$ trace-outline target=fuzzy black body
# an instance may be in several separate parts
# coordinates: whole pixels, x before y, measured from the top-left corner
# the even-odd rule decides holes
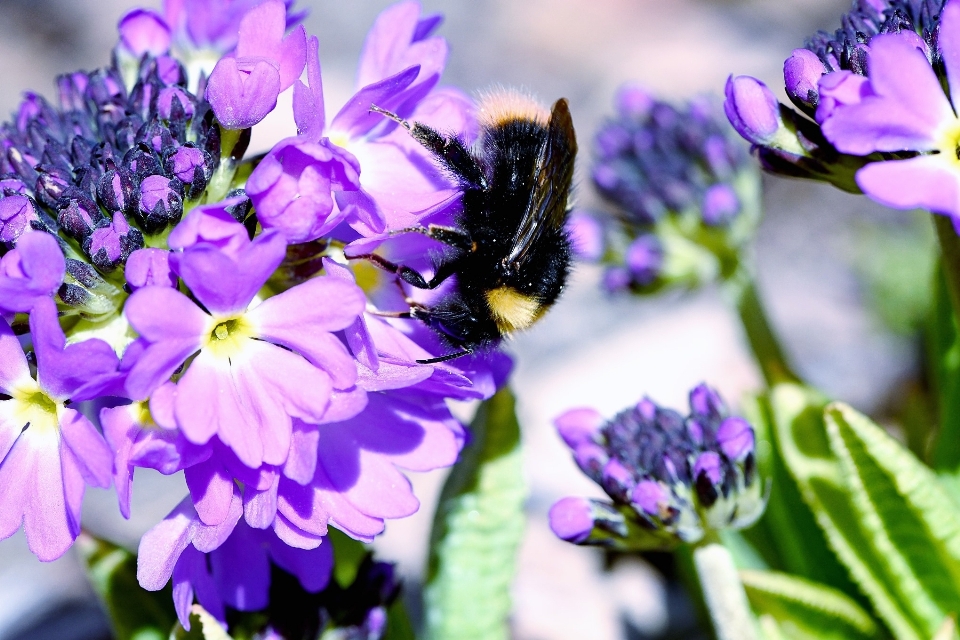
[[[409,316],[420,319],[439,333],[446,343],[460,351],[430,361],[442,361],[494,345],[506,334],[529,327],[556,301],[566,283],[572,251],[565,227],[576,149],[575,135],[566,100],[560,99],[548,113],[538,106],[533,113],[507,109],[482,123],[478,146],[469,149],[458,138],[445,136],[418,123],[405,123],[415,138],[436,155],[439,163],[458,181],[463,192],[461,211],[453,228],[435,227],[419,230],[449,246],[437,263],[434,277],[429,281],[406,267],[390,265],[403,280],[416,287],[432,289],[453,275],[457,285],[431,307],[412,307]]]

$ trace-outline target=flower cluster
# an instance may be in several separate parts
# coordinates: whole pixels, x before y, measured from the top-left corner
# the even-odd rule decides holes
[[[166,474],[183,472],[190,493],[170,515],[145,535],[140,545],[138,578],[145,589],[161,589],[172,577],[176,610],[186,626],[194,599],[221,621],[229,609],[248,611],[265,607],[273,566],[294,575],[310,593],[326,586],[332,559],[326,537],[331,524],[356,540],[371,541],[388,519],[412,515],[420,505],[400,469],[426,471],[454,463],[465,435],[445,401],[488,398],[505,379],[511,362],[497,351],[425,366],[443,345],[427,326],[378,310],[398,296],[399,287],[390,281],[393,299],[368,285],[370,265],[345,259],[353,243],[384,244],[396,252],[416,252],[421,245],[390,232],[450,216],[459,192],[406,131],[369,110],[374,104],[470,139],[476,130],[472,103],[457,90],[436,87],[446,60],[446,41],[432,34],[441,20],[408,1],[388,8],[375,23],[361,56],[358,91],[327,123],[316,37],[308,37],[289,4],[280,0],[219,2],[166,1],[162,13],[136,9],[123,18],[113,66],[59,77],[59,106],[29,93],[12,121],[0,130],[0,538],[23,526],[31,550],[44,561],[63,555],[80,532],[80,509],[85,486],[116,486],[121,513],[128,518],[134,469],[147,466]],[[279,142],[265,156],[243,160],[251,127],[272,111],[284,90],[291,90],[298,135]],[[83,400],[95,409],[81,414],[74,404]]]
[[[664,548],[680,542],[695,543],[712,530],[748,528],[764,512],[763,483],[757,475],[754,430],[742,417],[730,416],[717,392],[702,384],[689,393],[690,414],[685,417],[646,398],[607,422],[596,410],[588,408],[568,410],[555,421],[561,436],[572,450],[579,468],[608,493],[614,504],[570,496],[557,502],[550,511],[550,526],[560,538],[578,544],[589,544],[626,548]]]
[[[670,283],[710,280],[726,257],[726,248],[741,243],[747,227],[754,227],[758,208],[758,183],[744,148],[730,136],[718,118],[714,104],[704,96],[677,106],[656,99],[637,86],[625,85],[617,95],[617,116],[604,124],[595,138],[596,157],[591,171],[594,185],[603,198],[616,207],[617,233],[613,233],[603,261],[610,263],[604,283],[610,290],[648,291]]]
[[[787,59],[783,68],[786,91],[802,114],[778,104],[771,91],[758,80],[744,76],[728,80],[726,110],[740,134],[752,142],[765,168],[776,173],[826,180],[850,191],[860,191],[882,204],[900,209],[924,208],[957,219],[960,215],[960,177],[957,161],[960,136],[960,124],[950,97],[960,93],[960,4],[955,0],[863,0],[856,2],[835,35],[817,34]]]

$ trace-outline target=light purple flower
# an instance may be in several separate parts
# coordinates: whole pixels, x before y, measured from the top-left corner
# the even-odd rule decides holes
[[[118,25],[120,36],[120,43],[129,53],[138,58],[146,54],[156,57],[169,51],[171,43],[171,33],[170,28],[166,22],[160,15],[153,11],[138,8],[129,12],[122,17]]]
[[[21,235],[15,248],[0,258],[0,312],[29,312],[36,303],[55,294],[63,281],[65,273],[65,259],[57,241],[52,235],[44,232],[34,231]]]
[[[285,36],[286,24],[286,7],[281,0],[268,0],[249,10],[240,22],[236,53],[222,57],[211,73],[207,83],[206,96],[220,123],[228,129],[246,129],[260,121],[275,108],[278,95],[293,84],[304,68],[306,51],[306,35],[302,26],[295,27],[291,33]]]
[[[65,402],[89,399],[109,391],[119,361],[112,349],[101,340],[89,340],[68,346],[58,323],[56,308],[52,300],[44,299],[36,304],[30,316],[30,326],[37,363],[37,379],[31,377],[29,365],[18,340],[5,322],[0,321],[0,392],[9,398],[0,402],[0,538],[9,537],[23,525],[29,548],[41,560],[48,561],[59,557],[70,547],[80,530],[80,508],[86,485],[109,487],[113,460],[110,450],[92,423]]]
[[[821,77],[826,73],[826,69],[816,54],[807,49],[795,49],[790,56],[784,63],[784,78],[787,95],[805,105],[816,107],[819,101],[818,85]]]
[[[869,80],[853,93],[854,99],[836,106],[822,124],[823,133],[841,152],[862,155],[876,152],[917,151],[922,153],[914,158],[871,162],[856,173],[857,185],[872,199],[895,208],[925,208],[938,213],[960,217],[960,166],[957,159],[960,137],[960,122],[924,52],[917,48],[915,39],[897,33],[873,37],[868,54]],[[949,0],[941,14],[938,40],[945,67],[950,93],[955,96],[960,93],[960,2]]]
[[[290,447],[292,417],[314,422],[323,419],[333,389],[350,389],[356,381],[356,367],[343,346],[330,332],[347,327],[364,308],[365,298],[357,286],[330,278],[315,278],[251,307],[251,301],[285,256],[286,244],[278,233],[268,231],[249,242],[244,227],[221,212],[194,211],[170,236],[170,245],[184,250],[174,255],[177,272],[203,307],[169,287],[142,287],[127,300],[124,314],[148,345],[131,369],[126,383],[131,397],[144,398],[169,378],[190,354],[196,355],[178,382],[174,412],[179,426],[189,440],[202,445],[216,435],[247,465],[255,469],[263,463],[284,464]]]
[[[29,198],[19,195],[12,195],[0,198],[0,241],[5,242],[16,241],[29,227],[32,222],[38,221],[36,208]]]
[[[726,82],[724,109],[729,121],[741,136],[752,143],[760,145],[768,144],[773,141],[782,124],[779,112],[779,105],[775,97],[766,85],[752,77],[746,76],[730,76]]]
[[[163,0],[163,18],[173,31],[174,38],[181,49],[207,49],[226,54],[237,46],[239,26],[244,15],[255,6],[262,4],[265,0]],[[286,29],[290,29],[302,20],[307,12],[291,12],[293,0],[284,0]]]

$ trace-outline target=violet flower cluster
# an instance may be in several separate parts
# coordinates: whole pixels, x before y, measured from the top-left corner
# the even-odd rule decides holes
[[[562,498],[550,510],[550,525],[557,536],[572,543],[624,549],[666,549],[681,543],[696,543],[710,533],[728,528],[739,529],[751,526],[765,509],[764,483],[757,473],[754,430],[744,418],[729,415],[722,398],[703,383],[689,393],[690,414],[685,417],[675,411],[658,406],[648,397],[607,421],[593,408],[571,409],[559,417],[555,423],[562,438],[572,450],[578,467],[604,490],[613,502],[575,497]]]
[[[818,33],[784,63],[784,88],[799,112],[780,104],[762,82],[746,76],[731,77],[727,84],[726,114],[742,136],[752,142],[764,168],[777,173],[826,180],[852,191],[861,191],[883,205],[903,209],[922,208],[957,219],[960,214],[960,124],[951,97],[960,94],[960,1],[946,0],[858,0],[835,34]]]
[[[672,284],[694,284],[712,279],[724,271],[723,264],[751,233],[758,215],[758,180],[744,147],[730,135],[711,100],[703,96],[677,106],[657,99],[636,85],[624,85],[616,97],[617,115],[605,123],[595,137],[595,158],[591,171],[593,182],[600,195],[615,208],[615,222],[606,229],[609,240],[602,260],[609,265],[605,278],[605,286],[612,291],[648,292]]]
[[[509,359],[497,351],[430,366],[416,362],[438,355],[441,340],[421,323],[380,314],[398,296],[395,282],[369,277],[370,265],[345,259],[355,243],[382,244],[394,252],[417,251],[420,245],[390,231],[449,218],[457,203],[457,188],[402,128],[370,111],[372,104],[469,139],[477,131],[472,102],[455,89],[436,87],[448,55],[446,41],[433,34],[441,18],[421,15],[417,2],[402,2],[382,12],[361,53],[356,94],[327,119],[316,37],[308,37],[290,3],[279,0],[165,0],[162,12],[138,9],[124,16],[112,66],[59,76],[57,103],[30,93],[0,132],[0,539],[23,527],[29,547],[41,560],[54,560],[69,548],[81,530],[81,504],[86,486],[116,487],[121,513],[129,518],[135,468],[184,474],[189,493],[170,515],[147,533],[140,544],[138,577],[143,588],[157,591],[172,579],[176,610],[185,627],[194,600],[223,622],[229,609],[251,612],[267,605],[272,567],[295,575],[305,590],[316,593],[327,584],[333,557],[325,537],[331,525],[360,541],[371,541],[388,519],[412,515],[420,506],[401,470],[426,471],[454,463],[465,436],[445,401],[488,398],[507,375]],[[279,94],[290,89],[297,135],[278,142],[264,157],[243,160],[251,128],[276,108]]]

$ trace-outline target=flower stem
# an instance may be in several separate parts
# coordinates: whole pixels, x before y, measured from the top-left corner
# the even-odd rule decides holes
[[[787,382],[801,382],[799,378],[790,365],[768,318],[758,292],[750,269],[742,264],[726,282],[726,292],[737,310],[751,350],[768,385]]]
[[[730,553],[719,541],[708,541],[693,549],[693,558],[706,605],[714,625],[717,640],[756,640],[757,636],[744,589]]]
[[[955,316],[960,317],[960,238],[955,230],[952,217],[932,213],[934,220],[942,255],[942,266]]]

